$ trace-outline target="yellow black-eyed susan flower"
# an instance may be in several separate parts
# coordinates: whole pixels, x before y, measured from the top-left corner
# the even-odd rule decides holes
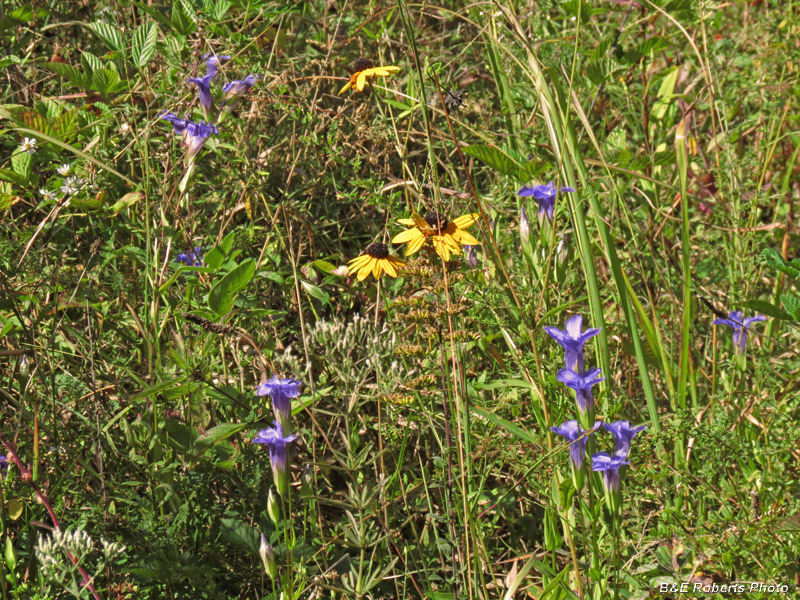
[[[339,91],[338,95],[340,95],[352,87],[359,92],[363,92],[368,78],[385,77],[401,69],[397,66],[381,66],[375,67],[371,59],[361,57],[354,62],[354,72],[345,86]]]
[[[362,281],[368,277],[371,272],[377,280],[381,277],[384,272],[392,277],[397,277],[398,273],[398,268],[406,264],[402,260],[389,254],[389,249],[387,245],[383,243],[373,243],[366,248],[365,253],[349,261],[348,268],[351,273],[357,272],[357,280]]]
[[[477,246],[480,242],[464,230],[474,224],[479,215],[475,213],[466,214],[450,221],[443,215],[434,211],[430,211],[423,217],[416,213],[412,213],[412,219],[401,219],[397,222],[410,228],[398,234],[392,239],[392,243],[408,243],[406,250],[406,256],[413,254],[419,250],[429,239],[435,250],[443,260],[448,261],[451,254],[456,255],[461,254],[461,245]]]

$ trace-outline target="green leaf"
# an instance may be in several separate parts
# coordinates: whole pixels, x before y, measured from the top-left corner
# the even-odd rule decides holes
[[[183,36],[187,36],[193,33],[197,28],[196,24],[191,14],[191,9],[186,10],[183,3],[179,1],[174,3],[170,21],[175,31]]]
[[[109,208],[116,214],[127,208],[134,205],[144,198],[144,195],[140,192],[131,192],[126,194]]]
[[[319,259],[313,262],[314,266],[321,271],[327,274],[331,274],[335,271],[336,267],[331,263],[327,261]]]
[[[318,286],[314,285],[307,281],[301,279],[300,283],[306,293],[320,301],[326,304],[330,303],[330,296],[323,290]]]
[[[97,21],[99,22],[90,23],[86,26],[105,43],[112,50],[120,51],[124,48],[124,44],[121,31],[119,28],[108,23]]]
[[[214,285],[209,293],[208,300],[208,306],[216,315],[221,316],[229,312],[233,306],[235,298],[239,291],[245,288],[255,275],[255,263],[253,259],[248,259],[229,272],[219,281]]]
[[[104,68],[95,71],[92,75],[91,80],[93,89],[94,89],[101,94],[105,94],[116,91],[120,82],[119,74],[110,69]]]
[[[78,123],[78,109],[75,108],[64,112],[56,118],[52,125],[52,135],[67,143],[74,139],[77,133]]]
[[[792,320],[792,316],[778,307],[768,302],[761,300],[749,300],[743,303],[744,307],[749,308],[759,313],[761,313],[767,316],[783,320]]]
[[[88,78],[78,69],[68,64],[55,62],[48,62],[41,65],[45,68],[63,77],[75,86],[85,89],[89,87]]]
[[[158,28],[155,23],[151,22],[142,25],[133,33],[132,44],[132,56],[134,64],[141,70],[148,64],[155,54],[158,35]]]
[[[11,160],[12,167],[15,172],[25,179],[26,183],[29,182],[31,176],[32,162],[32,155],[27,152],[21,151],[17,151],[12,155]]]
[[[206,253],[204,257],[204,261],[209,268],[215,269],[219,268],[224,260],[225,256],[218,246],[216,246]]]
[[[26,186],[28,182],[27,178],[14,171],[7,169],[0,168],[0,180],[7,181],[15,184],[19,186]]]
[[[228,541],[253,554],[258,556],[259,548],[259,533],[256,528],[241,521],[230,518],[222,518],[220,521],[220,535]]]
[[[198,448],[206,447],[226,439],[250,426],[246,423],[225,423],[211,428],[203,435],[199,436],[195,443]]]
[[[513,160],[509,155],[498,148],[480,144],[468,146],[463,148],[463,152],[468,155],[476,158],[498,171],[508,176],[517,178],[521,165]]]
[[[758,257],[758,264],[766,264],[778,270],[795,279],[800,280],[800,265],[795,262],[797,259],[793,260],[791,263],[787,263],[779,253],[772,248],[765,248]]]
[[[794,320],[800,322],[800,297],[795,296],[787,294],[781,294],[781,301],[783,305]]]

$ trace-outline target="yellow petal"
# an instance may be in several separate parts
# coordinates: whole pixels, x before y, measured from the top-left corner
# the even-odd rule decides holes
[[[374,266],[373,267],[373,271],[372,271],[375,278],[376,279],[380,279],[382,272],[383,260],[375,260]]]
[[[415,239],[418,237],[422,237],[422,234],[416,228],[412,228],[399,233],[391,240],[392,243],[396,243],[398,244],[407,242]]]
[[[348,267],[351,271],[360,268],[364,263],[369,261],[371,257],[365,254],[353,259],[348,262]]]
[[[439,236],[444,244],[445,244],[456,254],[460,252],[460,246],[452,234],[444,234]]]
[[[415,226],[416,222],[412,219],[400,219],[396,222],[399,224],[407,226]]]
[[[364,88],[366,81],[367,72],[366,70],[357,74],[356,82],[355,87],[357,91],[362,92]]]
[[[406,249],[405,255],[409,256],[415,253],[420,250],[420,249],[424,244],[427,238],[423,236],[419,236],[419,237],[410,242]]]
[[[435,250],[440,257],[446,262],[449,260],[450,254],[450,248],[439,236],[433,237],[433,243]]]
[[[453,238],[457,240],[460,244],[467,245],[478,245],[481,243],[479,241],[466,231],[459,230],[453,234]]]
[[[382,66],[371,69],[373,75],[382,76],[386,76],[392,73],[400,70],[400,66]]]
[[[397,271],[395,267],[389,259],[384,259],[382,262],[383,269],[389,276],[393,277],[397,277]]]
[[[366,279],[372,270],[371,260],[362,266],[359,270],[357,278],[360,282]]]
[[[352,79],[343,85],[345,86],[341,89],[340,89],[338,94],[335,95],[340,96],[350,89],[350,86],[354,84],[353,83]]]
[[[464,229],[474,224],[479,216],[478,212],[469,214],[463,215],[457,218],[452,221],[458,229]]]

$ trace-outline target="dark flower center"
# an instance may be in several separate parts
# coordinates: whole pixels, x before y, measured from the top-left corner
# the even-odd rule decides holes
[[[440,235],[444,229],[445,230],[449,224],[448,219],[443,215],[437,212],[433,211],[429,211],[424,217],[425,221]]]
[[[375,65],[371,59],[363,57],[360,57],[355,61],[353,66],[355,72],[359,72],[373,67]]]
[[[389,253],[388,246],[383,243],[373,243],[367,247],[365,251],[367,255],[373,258],[378,259],[384,259],[388,257]]]

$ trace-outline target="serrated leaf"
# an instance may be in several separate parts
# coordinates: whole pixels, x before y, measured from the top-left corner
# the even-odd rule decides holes
[[[771,317],[783,320],[792,320],[792,316],[778,307],[768,302],[761,300],[749,300],[743,303],[744,307],[749,308],[757,312],[765,315]]]
[[[758,261],[761,264],[766,264],[784,273],[790,277],[800,280],[800,263],[796,267],[795,259],[790,263],[787,264],[783,258],[777,251],[772,248],[765,248],[759,256]]]
[[[110,208],[115,214],[120,212],[125,209],[130,207],[142,200],[144,196],[141,192],[131,192],[124,195],[116,202]]]
[[[496,147],[487,146],[487,145],[478,144],[469,146],[463,148],[464,153],[477,159],[503,174],[516,179],[519,175],[520,169],[523,165],[519,164],[510,156],[505,152]]]
[[[143,24],[134,32],[132,40],[132,58],[134,63],[138,68],[142,69],[148,64],[155,54],[158,36],[158,28],[155,23],[152,22]]]
[[[45,68],[61,76],[74,85],[84,89],[89,87],[87,77],[77,68],[64,63],[51,62],[41,64]]]
[[[26,183],[30,180],[32,164],[32,155],[27,152],[20,152],[18,151],[13,154],[11,158],[11,162],[13,170],[22,177],[24,178]]]
[[[0,180],[1,180],[13,183],[19,186],[26,186],[28,182],[27,178],[14,171],[7,169],[0,168]]]
[[[84,74],[88,77],[91,77],[92,73],[97,69],[103,68],[103,64],[98,57],[97,57],[90,52],[84,51],[81,54],[81,62],[83,69]]]
[[[52,125],[52,135],[67,143],[73,140],[77,133],[78,117],[78,109],[74,108],[63,113],[56,118]]]
[[[182,2],[174,2],[170,21],[176,32],[184,36],[187,36],[193,33],[196,29],[196,23],[191,12],[191,8],[187,11]]]
[[[787,311],[792,317],[796,321],[800,321],[800,297],[795,296],[788,294],[781,294],[781,300],[782,304]]]
[[[220,526],[220,532],[223,538],[232,543],[256,555],[258,554],[259,544],[259,531],[252,526],[241,521],[229,518],[223,518],[219,520]]]
[[[87,27],[105,43],[112,50],[120,51],[123,49],[124,45],[122,34],[119,28],[108,23],[100,21],[87,24]]]
[[[209,293],[208,300],[208,305],[211,310],[218,315],[221,316],[229,312],[233,306],[236,295],[251,281],[255,274],[255,263],[253,259],[248,259],[229,272],[219,281],[214,285]]]
[[[119,75],[111,69],[104,68],[95,71],[92,75],[91,80],[93,89],[94,89],[101,94],[106,94],[115,91],[120,80]]]

